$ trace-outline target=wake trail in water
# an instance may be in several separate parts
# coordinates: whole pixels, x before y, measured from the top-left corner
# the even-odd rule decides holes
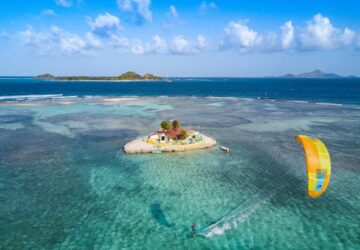
[[[236,228],[238,223],[242,223],[246,221],[248,217],[258,209],[262,204],[266,202],[278,192],[290,183],[296,180],[296,177],[285,175],[278,179],[277,181],[266,186],[251,198],[247,200],[238,207],[226,215],[216,222],[212,224],[201,230],[198,234],[205,237],[209,238],[215,235],[221,235],[227,230],[232,228]]]

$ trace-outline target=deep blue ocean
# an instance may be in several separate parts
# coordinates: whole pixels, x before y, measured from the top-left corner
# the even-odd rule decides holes
[[[69,82],[49,81],[30,78],[12,78],[2,77],[0,80],[0,96],[15,95],[34,95],[55,94],[84,96],[85,95],[126,96],[205,96],[262,98],[266,97],[270,99],[301,100],[313,102],[325,102],[355,104],[360,104],[360,79],[296,79],[262,78],[174,78],[172,83],[168,83],[163,81],[137,82],[75,82],[77,81]]]
[[[0,249],[51,249],[55,250],[74,249],[156,249],[237,249],[315,249],[360,249],[359,212],[360,208],[360,79],[333,79],[217,78],[176,79],[172,82],[63,82],[47,81],[30,78],[2,78],[0,80]],[[162,121],[178,119],[183,127],[196,129],[215,138],[218,144],[210,149],[189,152],[133,155],[125,155],[122,149],[129,141],[147,136],[158,129]],[[330,151],[332,167],[330,182],[325,194],[315,200],[307,195],[307,173],[303,149],[293,138],[299,134],[320,138]],[[193,235],[190,228],[195,222],[198,234]],[[221,151],[220,146],[232,148],[230,152]]]

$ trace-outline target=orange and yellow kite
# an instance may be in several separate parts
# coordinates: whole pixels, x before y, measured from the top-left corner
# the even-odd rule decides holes
[[[306,161],[307,170],[308,184],[307,192],[309,196],[313,198],[317,198],[321,196],[326,190],[328,186],[330,180],[331,174],[331,165],[330,156],[328,151],[325,145],[322,141],[317,138],[312,139],[304,135],[298,135],[294,138],[303,145]]]

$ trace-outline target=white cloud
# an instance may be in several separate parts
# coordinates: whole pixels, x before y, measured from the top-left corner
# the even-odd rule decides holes
[[[199,53],[207,49],[208,45],[207,39],[204,36],[200,35],[197,37],[196,41],[190,41],[186,39],[180,35],[173,38],[169,47],[165,40],[158,35],[152,36],[152,43],[147,43],[137,39],[128,38],[123,36],[113,35],[111,38],[109,45],[110,45],[116,48],[122,53],[129,53],[137,55],[150,54],[176,54],[189,55]]]
[[[31,28],[19,33],[19,36],[25,45],[36,49],[37,52],[44,55],[88,55],[93,54],[95,50],[103,47],[103,42],[117,49],[123,53],[129,53],[137,55],[150,54],[177,54],[188,55],[200,53],[209,49],[209,43],[205,36],[199,35],[193,39],[188,39],[181,35],[174,36],[173,38],[166,41],[160,35],[154,35],[151,41],[147,41],[120,35],[121,26],[121,22],[119,18],[108,13],[103,13],[94,18],[87,17],[87,20],[91,31],[83,35],[75,34],[64,30],[54,25],[49,29],[41,31],[35,31]],[[341,29],[335,27],[331,24],[330,19],[317,13],[312,20],[308,21],[305,27],[295,27],[291,20],[286,22],[276,32],[270,31],[264,32],[260,32],[250,27],[247,21],[231,21],[224,29],[224,34],[219,49],[235,49],[242,53],[286,51],[300,51],[333,49],[345,47],[352,48],[356,47],[360,48],[360,35],[348,28]],[[170,5],[166,16],[179,20],[180,16],[175,6]],[[139,1],[131,0],[121,0],[123,9],[135,10],[133,3]],[[4,32],[0,32],[0,38],[8,37]],[[49,12],[46,14],[51,15],[56,13]]]
[[[288,50],[286,49],[290,49],[294,46],[295,36],[295,30],[291,21],[287,21],[284,25],[281,26],[282,35],[281,33],[281,45],[283,49]]]
[[[111,38],[109,45],[110,45],[116,48],[122,53],[131,53],[136,55],[147,54],[164,54],[168,52],[167,44],[165,40],[163,39],[158,35],[153,36],[152,40],[154,40],[152,44],[142,42],[141,40],[134,38],[136,39],[130,39],[124,36],[112,35]]]
[[[56,26],[52,26],[49,30],[38,32],[35,31],[30,27],[26,30],[19,33],[19,37],[24,45],[28,46],[32,48],[38,53],[42,55],[48,56],[61,55],[91,55],[93,50],[98,49],[102,46],[101,41],[95,38],[91,33],[87,33],[83,38],[76,34],[71,33],[64,30]]]
[[[305,30],[301,35],[301,41],[303,48],[308,49],[318,49],[316,48],[325,49],[330,49],[335,47],[334,41],[339,32],[339,30],[333,27],[330,21],[327,17],[323,17],[320,13],[314,16],[313,20],[309,21]]]
[[[119,8],[125,11],[133,11],[133,8],[131,0],[117,0],[117,2],[118,8]]]
[[[203,50],[207,48],[208,44],[208,42],[206,38],[202,35],[198,35],[197,40],[197,46],[199,50]]]
[[[188,54],[193,53],[192,47],[191,47],[189,42],[182,36],[175,36],[172,41],[171,46],[171,48],[174,53],[181,54]]]
[[[168,12],[166,14],[166,19],[164,23],[164,27],[169,29],[173,28],[181,23],[179,16],[179,12],[178,14],[176,7],[174,5],[170,5],[169,8]]]
[[[59,6],[66,8],[70,8],[70,7],[74,6],[74,1],[75,3],[78,7],[86,5],[85,4],[83,0],[55,0],[55,3]]]
[[[345,28],[343,33],[342,33],[340,38],[342,43],[347,46],[347,45],[351,45],[353,42],[355,38],[355,32],[354,32],[348,28]]]
[[[196,42],[191,42],[186,39],[181,35],[177,35],[179,36],[175,36],[171,42],[170,52],[174,54],[180,54],[187,55],[199,53],[207,48],[207,41],[205,37],[201,35],[198,36]]]
[[[116,48],[122,53],[129,53],[137,55],[144,54],[147,52],[146,47],[141,40],[137,39],[130,39],[124,36],[112,35],[111,38],[109,45],[110,45]]]
[[[47,10],[43,10],[41,14],[43,16],[56,16],[56,14],[54,10],[50,9],[45,9]]]
[[[137,39],[133,39],[131,43],[130,50],[132,54],[139,55],[144,54],[148,51],[147,50],[145,46],[141,40]]]
[[[177,11],[175,6],[174,5],[170,5],[168,14],[173,17],[176,18],[178,18],[179,15]]]
[[[147,22],[151,22],[152,20],[152,13],[150,8],[151,2],[150,0],[117,0],[117,4],[120,10],[127,12],[133,15],[136,23],[141,24],[146,21]]]
[[[240,50],[246,52],[244,51],[254,50],[260,47],[263,41],[262,36],[255,31],[249,28],[244,21],[231,21],[225,29],[225,36],[222,42],[222,47],[226,49],[227,48],[236,48]]]
[[[152,21],[152,13],[150,9],[150,4],[151,4],[150,0],[134,0],[137,6],[136,5],[138,15],[139,15],[147,21],[150,22]]]
[[[111,35],[111,39],[110,40],[109,45],[114,47],[118,49],[122,52],[127,52],[128,49],[130,45],[130,42],[128,38],[121,36],[115,35]]]
[[[225,34],[220,47],[222,49],[237,49],[241,52],[270,52],[284,50],[301,51],[334,49],[342,47],[350,47],[354,45],[356,35],[355,32],[348,28],[346,28],[342,31],[331,24],[330,19],[319,14],[317,14],[307,23],[306,27],[295,29],[291,21],[284,23],[280,28],[281,32],[279,37],[278,32],[267,32],[267,34],[262,34],[252,29],[243,21],[231,21],[225,28]],[[299,30],[301,32],[295,32]]]
[[[199,8],[199,12],[203,14],[204,13],[208,10],[211,9],[217,9],[217,6],[215,2],[208,2],[204,1],[200,4]]]
[[[259,51],[268,52],[278,51],[280,49],[278,35],[276,32],[269,31],[265,36],[263,36],[262,42],[259,48]]]
[[[151,53],[155,53],[162,54],[167,53],[167,49],[168,50],[166,41],[159,36],[160,35],[156,35],[152,37],[153,41],[153,45],[150,46],[149,52]]]
[[[86,32],[85,39],[86,42],[90,48],[96,48],[98,49],[102,47],[102,42],[98,39],[95,37],[94,36],[92,33],[88,32],[87,34]]]
[[[41,54],[45,54],[45,52],[51,53],[51,49],[53,48],[53,40],[52,36],[50,32],[43,32],[37,33],[33,31],[31,27],[28,28],[28,29],[19,33],[20,38],[24,45],[35,48],[36,49],[40,49],[37,51]]]
[[[114,33],[117,33],[121,28],[121,23],[119,18],[108,13],[104,13],[97,16],[97,17],[94,21],[93,19],[89,17],[87,18],[88,22],[89,25],[92,31],[96,34],[104,37],[109,36]]]
[[[72,7],[73,4],[71,0],[55,0],[55,3],[59,6],[66,8]]]
[[[349,46],[353,44],[355,33],[347,27],[343,31],[333,26],[329,18],[325,17],[320,14],[316,14],[311,21],[309,21],[305,29],[300,36],[301,48],[307,50],[314,50],[318,49],[322,50],[329,49],[333,49],[345,46]]]

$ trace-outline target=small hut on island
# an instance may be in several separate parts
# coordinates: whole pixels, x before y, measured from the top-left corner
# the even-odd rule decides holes
[[[159,130],[152,134],[148,137],[148,141],[152,141],[162,143],[160,142],[166,143],[178,141],[187,139],[189,136],[193,134],[191,130],[181,128],[180,123],[176,120],[172,121],[164,121],[161,123],[161,127]]]

